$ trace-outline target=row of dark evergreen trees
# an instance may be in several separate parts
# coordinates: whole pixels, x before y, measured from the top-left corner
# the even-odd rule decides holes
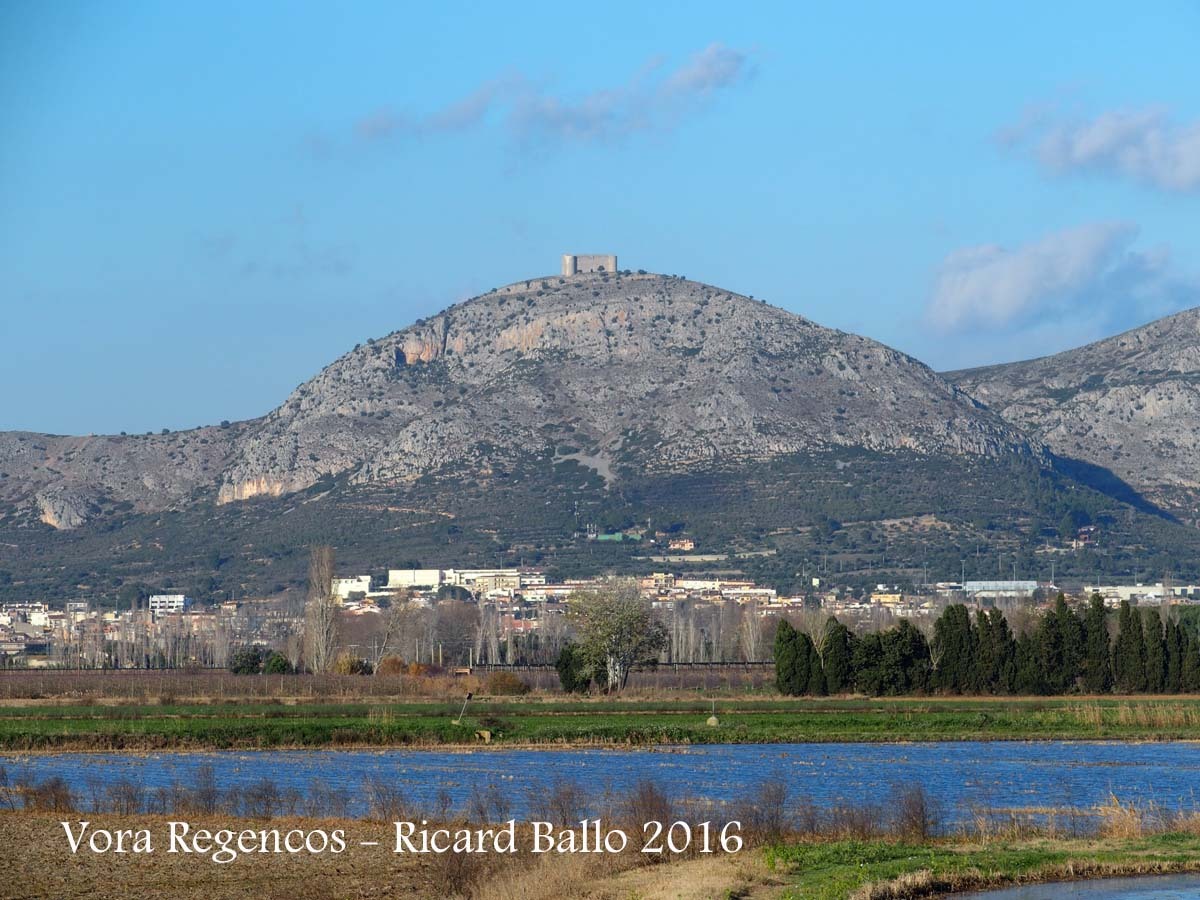
[[[1157,609],[1137,610],[1122,602],[1118,615],[1115,639],[1110,638],[1108,613],[1100,596],[1093,596],[1082,616],[1075,612],[1060,593],[1053,607],[1043,614],[1032,629],[1015,636],[1002,612],[995,609],[971,614],[964,605],[950,605],[935,622],[932,642],[906,620],[888,630],[858,636],[831,616],[816,641],[784,620],[778,626],[774,646],[777,686],[782,693],[793,695],[856,692],[872,695],[898,695],[928,692],[990,694],[1138,693],[1200,692],[1200,641],[1171,619],[1164,620]]]

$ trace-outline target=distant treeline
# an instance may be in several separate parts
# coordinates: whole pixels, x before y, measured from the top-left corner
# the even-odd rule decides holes
[[[1200,639],[1158,609],[1133,609],[1126,601],[1120,605],[1115,636],[1110,635],[1107,609],[1099,595],[1094,596],[1081,616],[1060,596],[1027,632],[1014,634],[1001,610],[978,611],[974,617],[964,605],[950,605],[934,624],[932,640],[906,620],[891,629],[858,636],[832,616],[815,637],[799,631],[785,620],[778,626],[774,646],[777,685],[782,694],[817,695],[857,692],[872,695],[900,695],[922,693],[1052,695],[1074,693],[1200,693]]]

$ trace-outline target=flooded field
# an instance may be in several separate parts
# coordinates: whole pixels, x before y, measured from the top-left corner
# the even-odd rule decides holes
[[[792,797],[808,797],[818,806],[883,803],[894,786],[920,784],[937,803],[947,824],[966,820],[978,809],[1034,815],[1069,809],[1085,810],[1116,795],[1125,803],[1153,803],[1166,810],[1199,808],[1200,746],[1191,742],[1135,743],[1109,742],[955,742],[916,744],[816,744],[716,745],[634,750],[501,750],[474,752],[431,750],[210,752],[147,754],[97,753],[0,756],[11,782],[22,777],[40,781],[60,775],[82,799],[124,779],[152,791],[175,783],[190,784],[204,766],[213,768],[219,789],[243,788],[267,777],[281,789],[310,790],[314,784],[346,793],[351,814],[364,812],[363,785],[368,780],[386,781],[415,806],[464,805],[474,792],[494,786],[502,790],[514,816],[526,815],[532,799],[559,782],[576,783],[602,809],[606,794],[620,793],[644,778],[652,780],[674,797],[718,804],[746,797],[766,778],[779,777],[787,782]]]
[[[1179,875],[1112,879],[1071,883],[1053,883],[1018,887],[994,891],[954,895],[955,900],[1200,900],[1200,875]]]

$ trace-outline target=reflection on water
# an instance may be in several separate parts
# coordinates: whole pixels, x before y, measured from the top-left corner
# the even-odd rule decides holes
[[[953,895],[956,900],[1075,900],[1200,900],[1200,875],[1180,875],[1131,878],[1026,886],[995,891]]]
[[[765,776],[785,778],[793,796],[806,795],[819,805],[882,802],[894,785],[919,783],[937,800],[947,821],[963,821],[973,808],[1036,810],[1092,807],[1115,793],[1125,802],[1151,801],[1167,809],[1200,807],[1192,788],[1200,778],[1200,745],[1186,742],[1143,743],[1101,742],[952,742],[919,744],[810,744],[718,745],[630,750],[609,749],[448,751],[441,750],[315,751],[238,751],[136,755],[117,753],[0,756],[12,778],[25,773],[38,781],[59,774],[84,796],[97,785],[128,779],[151,789],[177,782],[189,784],[200,766],[213,765],[221,788],[240,787],[267,776],[283,788],[307,790],[314,781],[360,798],[364,778],[381,778],[395,785],[410,800],[432,806],[443,790],[460,806],[475,788],[495,784],[504,788],[518,817],[526,813],[526,798],[559,780],[583,784],[599,804],[606,791],[622,792],[644,777],[654,780],[675,796],[717,802],[745,797]],[[351,809],[362,812],[361,798]]]

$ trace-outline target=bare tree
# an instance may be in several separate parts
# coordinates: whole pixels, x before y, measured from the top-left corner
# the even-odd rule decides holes
[[[469,648],[473,647],[475,635],[480,618],[480,612],[477,604],[463,601],[443,600],[437,603],[435,610],[436,633],[435,639],[443,652],[440,662],[448,657],[452,661],[466,662]]]
[[[480,612],[475,631],[475,657],[477,662],[485,661],[491,665],[500,662],[500,616],[494,604],[488,604]]]
[[[289,625],[285,643],[285,654],[293,671],[300,671],[303,659],[304,641],[303,628],[297,628],[293,625]]]
[[[405,647],[412,646],[414,633],[417,626],[418,612],[407,591],[395,591],[387,609],[383,612],[381,625],[378,633],[373,636],[370,646],[370,660],[374,672],[378,674],[380,662],[388,656],[402,653]]]
[[[565,616],[555,613],[547,613],[543,607],[539,617],[539,625],[538,632],[540,636],[539,648],[542,662],[553,662],[558,659],[560,653],[568,638],[568,629]]]
[[[309,567],[308,597],[305,609],[304,641],[305,661],[310,671],[321,674],[331,671],[335,662],[338,642],[338,602],[332,591],[335,562],[333,547],[322,545],[312,548]]]
[[[742,653],[746,661],[752,662],[759,661],[763,652],[762,637],[762,623],[759,614],[757,601],[752,601],[741,609],[742,617],[739,630],[740,642]]]

